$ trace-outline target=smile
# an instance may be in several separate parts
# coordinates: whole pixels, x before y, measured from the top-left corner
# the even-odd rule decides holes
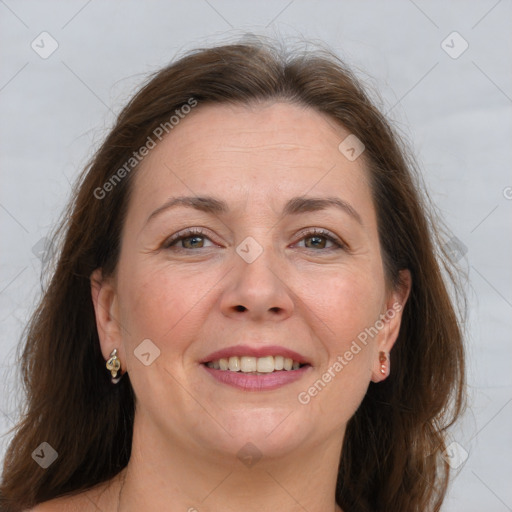
[[[256,357],[252,356],[232,356],[228,358],[222,358],[207,362],[206,364],[208,368],[222,371],[239,372],[255,375],[263,375],[275,372],[284,371],[293,371],[301,368],[301,363],[285,356],[277,355],[273,356]]]

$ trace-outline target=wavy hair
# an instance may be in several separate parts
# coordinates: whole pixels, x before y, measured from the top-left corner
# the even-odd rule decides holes
[[[383,383],[370,383],[365,399],[347,425],[339,466],[336,500],[344,510],[352,512],[438,512],[445,496],[451,470],[442,457],[448,428],[464,410],[465,382],[462,319],[453,290],[460,290],[456,274],[442,249],[442,227],[421,183],[413,156],[353,73],[330,50],[285,51],[274,43],[242,39],[238,43],[194,50],[153,75],[120,113],[111,131],[76,183],[76,190],[53,237],[58,250],[45,291],[24,332],[20,358],[26,401],[6,454],[0,488],[0,506],[4,512],[16,512],[64,494],[74,494],[112,478],[126,466],[130,458],[134,415],[134,395],[128,374],[112,387],[101,353],[90,289],[91,272],[100,267],[106,277],[115,270],[119,255],[121,233],[137,165],[100,200],[97,193],[156,130],[193,97],[199,104],[246,104],[278,99],[314,108],[358,137],[365,144],[364,160],[370,179],[386,276],[391,286],[399,286],[399,270],[410,269],[413,287],[404,309],[400,333],[390,355],[393,372]],[[43,471],[32,459],[31,453],[44,440],[59,453],[58,463]]]

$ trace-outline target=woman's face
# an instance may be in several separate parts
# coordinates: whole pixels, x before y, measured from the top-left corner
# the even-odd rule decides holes
[[[341,443],[345,425],[362,401],[370,381],[385,378],[380,372],[379,350],[389,351],[398,333],[401,296],[387,289],[377,231],[377,221],[363,158],[349,159],[337,147],[349,134],[324,115],[303,106],[271,102],[256,106],[200,105],[151,151],[138,170],[124,226],[120,257],[115,278],[103,282],[100,295],[93,292],[104,359],[117,347],[123,370],[128,372],[136,395],[137,415],[149,429],[186,448],[234,456],[250,441],[264,455],[278,456],[295,450],[310,449],[324,443]],[[300,369],[281,369],[286,357],[301,363]]]

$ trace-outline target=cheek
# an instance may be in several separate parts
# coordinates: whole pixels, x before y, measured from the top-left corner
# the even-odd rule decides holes
[[[198,323],[193,321],[195,306],[203,299],[210,280],[206,275],[197,273],[190,269],[182,272],[160,266],[158,267],[141,266],[137,268],[132,268],[129,275],[125,276],[120,289],[120,295],[123,299],[120,305],[121,316],[123,323],[127,328],[128,343],[132,351],[143,339],[150,338],[163,351],[181,352],[190,338],[185,335]]]
[[[378,336],[372,328],[379,318],[385,289],[383,276],[377,265],[366,267],[366,271],[344,269],[328,281],[324,280],[316,293],[309,293],[308,302],[318,319],[316,324],[320,327],[316,334],[327,355],[314,377],[303,390],[303,394],[299,398],[299,403],[308,404],[316,414],[331,414],[336,424],[346,422],[355,412],[366,392],[372,375],[373,346]]]
[[[322,322],[318,322],[323,334],[329,342],[329,352],[344,350],[349,346],[351,341],[367,328],[373,325],[379,317],[385,294],[385,288],[383,276],[377,265],[373,268],[367,267],[363,272],[359,269],[345,269],[337,273],[331,279],[323,281],[315,293],[309,296],[309,303]]]

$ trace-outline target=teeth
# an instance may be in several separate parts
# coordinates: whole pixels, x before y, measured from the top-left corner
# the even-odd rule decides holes
[[[250,356],[233,356],[228,358],[224,358],[206,363],[208,367],[225,371],[227,370],[236,372],[240,371],[244,373],[256,373],[264,374],[283,370],[287,371],[299,369],[301,364],[293,359],[280,356],[267,356],[258,358]]]
[[[275,368],[274,357],[270,356],[267,357],[257,358],[257,371],[261,373],[269,373],[273,372]]]
[[[230,371],[240,371],[240,361],[238,357],[230,357],[228,367]]]
[[[240,370],[245,373],[254,372],[257,370],[257,358],[255,357],[250,357],[244,356],[240,358]]]

